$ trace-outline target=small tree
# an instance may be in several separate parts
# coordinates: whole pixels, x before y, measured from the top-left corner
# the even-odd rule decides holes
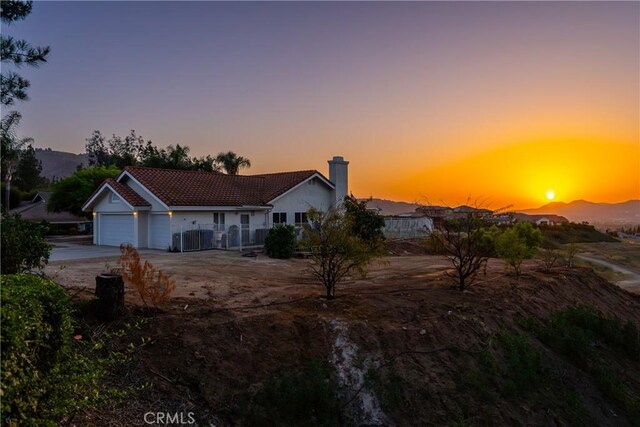
[[[43,225],[28,222],[21,219],[19,215],[2,214],[1,252],[1,263],[0,268],[2,274],[13,274],[34,269],[41,269],[48,261],[51,249],[51,245],[46,242],[44,238],[47,230]]]
[[[367,209],[367,201],[360,201],[351,195],[344,198],[343,206],[345,210],[345,214],[348,218],[352,227],[351,232],[365,242],[373,252],[382,252],[384,249],[384,244],[385,238],[383,233],[383,229],[385,225],[384,217],[374,210]]]
[[[331,208],[325,213],[312,208],[307,213],[310,224],[304,225],[304,232],[301,245],[311,253],[311,272],[324,286],[326,290],[326,298],[331,299],[335,297],[335,286],[349,274],[354,271],[365,274],[367,266],[373,258],[374,254],[363,240],[352,233],[352,224],[349,218],[340,210],[336,208]]]
[[[544,244],[540,253],[540,258],[542,262],[543,269],[546,271],[550,271],[559,260],[560,258],[560,254],[557,249],[552,246],[548,244]]]
[[[574,267],[575,259],[576,256],[579,251],[579,250],[578,246],[574,243],[570,243],[567,247],[565,252],[566,254],[566,263],[567,267],[571,268]]]
[[[485,268],[492,249],[491,235],[486,230],[487,223],[476,213],[468,213],[464,217],[444,220],[438,222],[431,236],[433,246],[447,257],[454,267],[454,271],[446,274],[456,280],[459,290],[463,291],[468,286],[473,283],[478,272]]]
[[[273,258],[279,258],[283,259],[292,258],[295,248],[296,235],[295,234],[295,228],[291,225],[278,225],[269,230],[265,240],[265,250],[268,255]]]
[[[542,240],[542,235],[539,229],[535,228],[530,222],[518,222],[498,236],[495,243],[498,255],[505,260],[510,267],[512,267],[516,275],[520,275],[522,262],[526,259],[530,259],[535,255],[537,247]]]

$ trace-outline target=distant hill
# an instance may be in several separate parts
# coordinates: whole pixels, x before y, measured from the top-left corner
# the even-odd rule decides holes
[[[409,212],[413,212],[419,205],[406,202],[396,201],[381,199],[374,198],[367,202],[367,207],[372,208],[379,208],[382,215],[397,215],[403,213]],[[361,199],[364,200],[369,200],[367,199]]]
[[[640,224],[640,200],[631,200],[619,203],[596,203],[583,200],[577,200],[569,203],[559,202],[552,202],[538,208],[518,211],[529,214],[554,214],[563,216],[571,221],[576,222],[588,221],[593,224],[611,225],[634,224]]]
[[[36,149],[36,158],[41,161],[43,169],[41,175],[49,179],[57,178],[59,179],[70,175],[76,171],[77,167],[82,164],[87,167],[89,163],[87,154],[76,154],[67,152],[57,151],[49,149]]]

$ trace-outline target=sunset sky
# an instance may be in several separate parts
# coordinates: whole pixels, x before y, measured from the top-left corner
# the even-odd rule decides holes
[[[453,204],[463,203],[468,197],[484,199],[491,206],[535,207],[547,202],[547,190],[554,190],[556,201],[586,200],[613,202],[640,197],[640,2],[452,3],[337,3],[35,2],[32,15],[2,31],[52,49],[48,62],[39,69],[21,71],[31,81],[30,100],[16,105],[24,116],[20,134],[34,137],[37,146],[82,153],[86,139],[94,129],[123,135],[132,129],[158,145],[187,144],[196,156],[231,150],[252,159],[251,173],[314,168],[326,173],[326,159],[340,154],[350,161],[350,189],[358,196]]]

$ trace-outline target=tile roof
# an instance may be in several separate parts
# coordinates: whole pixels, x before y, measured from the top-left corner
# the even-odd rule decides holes
[[[124,184],[118,182],[111,178],[106,178],[105,183],[112,187],[116,192],[121,197],[134,207],[139,206],[150,206],[150,203],[132,189]]]
[[[79,217],[74,215],[69,212],[48,212],[46,201],[39,201],[34,203],[30,203],[19,207],[10,211],[11,214],[16,213],[20,214],[21,218],[28,221],[40,221],[45,220],[52,224],[61,223],[75,223],[88,222],[87,217]]]
[[[262,206],[318,172],[314,170],[299,171],[257,175],[229,175],[216,172],[191,171],[140,167],[128,167],[124,170],[168,206]]]

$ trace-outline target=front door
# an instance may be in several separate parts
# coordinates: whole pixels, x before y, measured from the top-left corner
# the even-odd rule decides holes
[[[241,214],[240,217],[241,228],[241,232],[242,246],[246,246],[250,244],[250,215],[248,214]]]

